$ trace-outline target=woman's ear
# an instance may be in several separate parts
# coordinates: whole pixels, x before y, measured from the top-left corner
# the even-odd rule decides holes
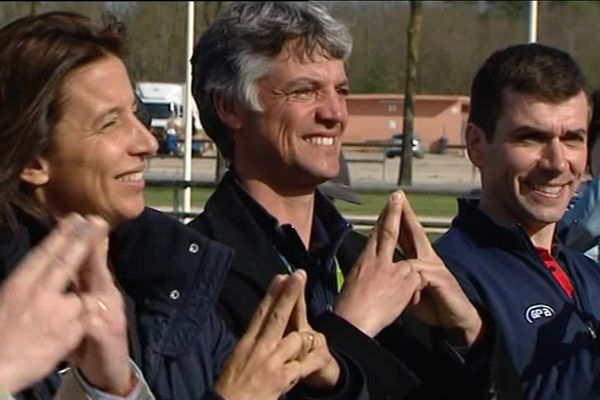
[[[23,170],[20,175],[21,180],[33,186],[41,186],[47,183],[49,179],[49,168],[47,160],[42,157],[37,156],[27,167],[26,166]]]

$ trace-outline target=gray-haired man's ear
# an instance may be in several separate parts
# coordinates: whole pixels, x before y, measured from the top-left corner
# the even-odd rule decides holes
[[[213,94],[213,102],[217,113],[221,121],[232,131],[236,131],[242,128],[242,121],[240,117],[240,107],[233,101],[227,98],[221,91],[215,90]]]

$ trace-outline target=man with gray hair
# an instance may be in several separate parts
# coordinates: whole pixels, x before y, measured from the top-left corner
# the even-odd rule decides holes
[[[230,168],[205,206],[205,212],[190,224],[202,233],[237,250],[218,302],[222,316],[235,333],[242,334],[273,276],[302,268],[308,272],[307,307],[314,326],[325,334],[330,344],[353,356],[366,372],[371,398],[482,398],[487,375],[486,356],[471,362],[472,348],[489,349],[478,310],[469,302],[452,275],[437,258],[402,191],[393,193],[369,239],[357,234],[316,186],[338,175],[341,140],[348,120],[345,96],[350,92],[344,64],[351,52],[351,38],[346,27],[331,17],[323,7],[312,2],[235,3],[223,10],[198,41],[193,58],[193,92],[205,130],[228,161]],[[441,329],[441,338],[408,314],[403,323],[395,322],[409,305],[420,320]],[[407,260],[395,261],[397,243],[404,250]]]

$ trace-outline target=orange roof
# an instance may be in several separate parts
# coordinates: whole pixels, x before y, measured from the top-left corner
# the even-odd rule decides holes
[[[397,100],[401,101],[405,98],[403,94],[379,93],[365,93],[361,94],[357,93],[354,93],[347,96],[348,100]],[[462,95],[432,95],[425,94],[421,95],[417,95],[415,96],[417,100],[442,101],[456,101],[460,102],[464,104],[469,104],[469,97]]]

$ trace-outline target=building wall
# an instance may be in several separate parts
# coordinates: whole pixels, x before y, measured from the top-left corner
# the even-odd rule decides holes
[[[394,133],[401,133],[403,129],[403,95],[385,94],[356,94],[348,96],[347,100],[349,115],[349,123],[343,141],[348,142],[360,142],[370,140],[387,140]],[[449,144],[464,144],[463,132],[468,110],[468,98],[464,96],[442,96],[420,95],[416,96],[415,105],[414,132],[421,140],[427,149],[434,150],[438,140],[445,134]]]

